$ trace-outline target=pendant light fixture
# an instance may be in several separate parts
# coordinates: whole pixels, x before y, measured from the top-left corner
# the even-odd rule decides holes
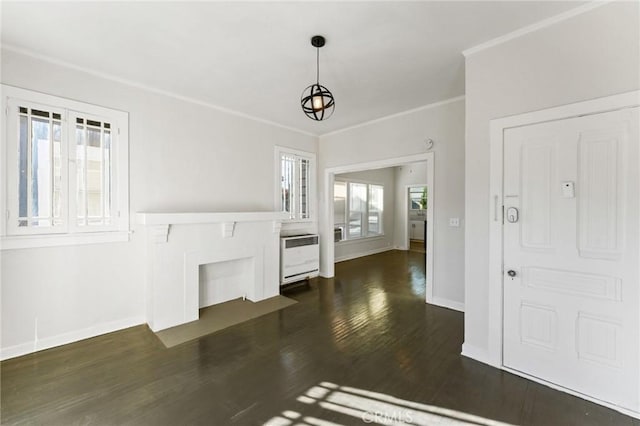
[[[311,43],[317,50],[317,74],[316,83],[311,85],[304,89],[301,100],[302,111],[310,118],[316,121],[321,121],[329,118],[332,114],[335,107],[335,103],[333,95],[327,88],[319,84],[319,49],[325,45],[325,37],[318,35],[311,37]]]

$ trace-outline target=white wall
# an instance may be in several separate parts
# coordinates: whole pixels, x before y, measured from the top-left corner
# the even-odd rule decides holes
[[[394,246],[395,198],[395,176],[394,167],[380,169],[338,174],[335,176],[336,180],[347,180],[367,183],[380,184],[384,186],[383,221],[383,226],[384,236],[357,240],[345,240],[335,244],[335,261],[346,260],[392,249]]]
[[[464,218],[464,100],[460,99],[454,101],[420,109],[321,137],[319,143],[320,151],[319,156],[321,192],[321,201],[324,196],[324,175],[327,168],[338,167],[421,154],[426,150],[426,138],[432,138],[435,142],[433,149],[435,158],[434,219],[434,297],[453,306],[461,307],[464,302],[464,279],[462,266],[464,262],[464,228],[448,228],[448,217]],[[333,238],[332,233],[328,234],[323,228],[328,210],[323,208],[320,215],[321,241],[325,244]],[[332,270],[321,243],[321,273],[326,276]]]
[[[489,121],[493,119],[639,89],[640,85],[640,63],[639,4],[635,2],[616,2],[601,6],[588,12],[474,54],[466,58],[466,174],[465,290],[466,294],[465,317],[465,352],[476,354],[481,359],[488,347],[489,209]]]
[[[1,75],[2,83],[130,112],[130,212],[147,211],[250,211],[274,210],[274,146],[278,145],[317,153],[317,138],[130,86],[12,52],[2,51]],[[131,242],[82,246],[1,251],[2,355],[8,356],[144,322],[145,302],[143,261],[144,237],[141,227],[133,223]]]

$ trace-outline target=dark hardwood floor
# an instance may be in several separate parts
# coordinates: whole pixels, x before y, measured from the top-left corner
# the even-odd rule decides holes
[[[356,425],[377,420],[379,424],[462,424],[488,424],[491,420],[523,425],[640,425],[640,421],[460,356],[463,333],[463,314],[424,304],[424,253],[393,251],[336,264],[336,279],[315,279],[308,285],[292,289],[286,294],[300,302],[290,307],[167,350],[145,325],[6,361],[1,363],[1,419],[3,424],[75,425],[80,424],[113,425],[125,424],[160,425],[257,425],[267,423],[274,425]]]

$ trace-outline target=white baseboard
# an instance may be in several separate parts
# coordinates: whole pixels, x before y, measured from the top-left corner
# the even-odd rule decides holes
[[[354,259],[362,257],[380,253],[392,250],[395,248],[392,246],[387,246],[381,248],[370,250],[349,255],[335,258],[336,263]]]
[[[478,347],[465,342],[462,346],[462,355],[464,356],[494,367],[501,368],[501,366],[497,366],[492,363],[488,354],[487,350]]]
[[[464,303],[459,302],[447,299],[436,297],[431,298],[427,303],[461,312],[464,312],[464,307],[465,309]]]
[[[124,319],[98,324],[87,328],[40,339],[36,341],[31,341],[0,349],[0,360],[4,360],[36,352],[42,350],[75,342],[89,338],[145,323],[145,318],[142,316]]]

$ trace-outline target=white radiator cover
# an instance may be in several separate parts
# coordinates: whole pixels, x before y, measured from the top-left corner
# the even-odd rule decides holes
[[[281,255],[280,282],[282,285],[319,276],[319,239],[317,234],[306,234],[294,236],[281,237]]]

